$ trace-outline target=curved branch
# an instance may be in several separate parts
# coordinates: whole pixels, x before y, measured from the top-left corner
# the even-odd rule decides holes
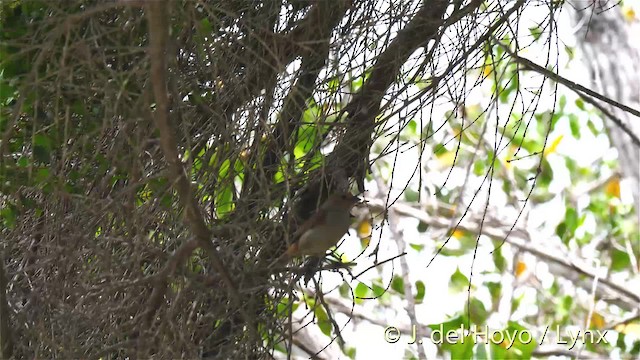
[[[528,240],[532,237],[525,229],[519,229],[509,232],[501,227],[499,221],[486,221],[481,231],[483,235],[496,239],[503,240],[507,243],[561,268],[564,272],[557,274],[569,279],[576,280],[571,274],[582,275],[587,277],[590,282],[596,277],[596,271],[576,261],[569,260],[561,254],[557,254],[547,249],[533,244]],[[608,302],[612,302],[628,311],[634,311],[640,307],[640,295],[628,290],[624,285],[618,284],[610,280],[599,277],[598,282],[598,296]],[[391,207],[399,214],[417,219],[424,223],[436,228],[449,229],[449,221],[441,218],[431,216],[425,212],[398,201]],[[479,232],[479,226],[474,221],[463,221],[458,225],[459,229],[474,233]],[[379,211],[384,211],[384,204],[378,200],[367,200],[370,207]],[[506,230],[510,227],[505,225]]]
[[[594,98],[635,116],[640,117],[640,110],[635,109],[628,106],[570,80],[539,65],[528,59],[522,57],[513,52],[509,47],[505,45],[497,39],[493,39],[501,47],[518,63],[524,66],[524,68],[538,73],[563,85],[572,90],[582,97],[586,101],[591,104],[612,120],[617,126],[627,134],[635,145],[640,149],[640,139],[618,118],[605,109],[599,104],[593,100]]]
[[[0,255],[0,355],[3,359],[7,359],[11,358],[13,351],[13,342],[10,321],[10,311],[8,303],[7,292],[8,283],[5,270],[4,261],[4,256]]]
[[[150,77],[156,104],[156,110],[152,116],[160,134],[160,143],[166,160],[171,171],[171,179],[179,195],[179,199],[184,207],[184,218],[197,239],[198,243],[208,254],[213,267],[221,276],[233,300],[238,306],[239,311],[247,324],[253,324],[252,318],[241,305],[242,301],[234,282],[222,261],[220,254],[211,241],[212,235],[204,220],[197,202],[193,195],[190,183],[185,174],[177,149],[177,143],[169,122],[169,100],[166,87],[167,81],[166,46],[169,33],[169,29],[167,9],[164,3],[156,1],[148,1],[147,6],[150,38],[149,53],[151,64],[151,72]],[[249,325],[249,330],[253,336],[253,340],[257,339],[256,330],[253,326]],[[159,285],[166,287],[166,281]]]

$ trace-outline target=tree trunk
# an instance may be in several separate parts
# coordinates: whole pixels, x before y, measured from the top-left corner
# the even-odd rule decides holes
[[[578,47],[583,51],[585,63],[589,71],[591,85],[593,89],[614,100],[635,109],[640,109],[640,42],[631,34],[640,34],[640,25],[638,19],[625,19],[620,6],[612,6],[617,2],[602,0],[574,0],[570,4],[574,25],[579,28],[576,34]],[[633,143],[630,136],[616,123],[608,119],[604,121],[611,143],[617,150],[621,176],[631,182],[631,192],[636,213],[640,214],[640,147]],[[606,109],[623,123],[636,137],[640,137],[640,119],[618,108],[603,104]]]

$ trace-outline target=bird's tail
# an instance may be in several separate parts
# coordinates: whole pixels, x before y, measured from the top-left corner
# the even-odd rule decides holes
[[[275,267],[276,265],[280,264],[284,264],[289,258],[289,257],[288,253],[285,252],[270,264],[269,264],[268,268],[270,269]]]
[[[290,258],[295,256],[298,255],[298,242],[291,244],[287,250],[280,256],[269,265],[268,268],[272,268],[277,265],[286,263]]]

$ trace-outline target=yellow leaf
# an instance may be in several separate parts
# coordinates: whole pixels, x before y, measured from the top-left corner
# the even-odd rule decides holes
[[[484,76],[488,77],[492,72],[493,71],[493,67],[491,65],[485,64],[484,66],[483,64],[483,69],[482,69]]]
[[[513,156],[518,149],[518,147],[511,144],[508,148],[507,152],[504,157],[501,158],[503,164],[507,170],[511,170],[513,166],[512,161],[508,161],[513,159]]]
[[[370,237],[372,229],[372,228],[371,224],[369,220],[365,219],[358,224],[357,228],[357,232],[358,236],[362,239],[368,237]]]
[[[484,108],[479,105],[481,104],[475,104],[473,105],[468,105],[463,108],[462,107],[463,112],[463,116],[468,119],[476,119],[484,115]]]
[[[605,321],[603,316],[597,312],[593,312],[590,322],[592,326],[596,329],[603,329],[605,325]]]
[[[615,326],[615,330],[619,332],[627,335],[631,335],[640,336],[640,323],[630,323],[628,324],[622,324]]]
[[[527,268],[526,264],[522,261],[518,261],[516,264],[515,269],[515,273],[516,277],[520,277],[527,269]]]
[[[636,16],[635,12],[633,8],[629,6],[624,6],[622,9],[622,13],[625,20],[629,22],[631,22],[635,21],[636,17]]]
[[[455,152],[453,151],[449,151],[437,156],[437,158],[441,163],[442,165],[446,166],[450,166],[454,164],[454,160],[456,156]]]
[[[438,207],[437,211],[438,215],[449,218],[453,217],[456,213],[456,208],[455,204],[450,206],[444,206]]]
[[[241,151],[240,156],[239,156],[241,160],[246,161],[249,159],[250,153],[249,149],[245,149]]]
[[[556,152],[558,146],[562,140],[563,139],[563,135],[559,135],[551,144],[551,145],[544,150],[544,155],[546,156],[555,152]]]
[[[459,229],[455,229],[452,234],[452,236],[458,239],[462,238],[465,234],[465,232],[464,231]]]
[[[504,165],[507,170],[511,170],[513,166],[512,163],[513,162],[507,161],[505,159],[504,164]]]
[[[462,128],[460,126],[456,125],[454,126],[451,127],[451,128],[454,134],[454,138],[458,138],[459,137],[462,130]]]
[[[612,197],[619,198],[620,198],[620,177],[618,176],[613,176],[605,185],[605,194]]]
[[[367,248],[368,247],[370,243],[371,237],[369,236],[370,237],[365,237],[360,239],[361,245],[363,248]]]

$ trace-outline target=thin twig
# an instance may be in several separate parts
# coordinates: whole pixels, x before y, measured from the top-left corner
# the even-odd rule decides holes
[[[253,325],[253,319],[242,305],[243,303],[235,284],[221,259],[222,257],[211,241],[211,233],[207,227],[202,216],[198,205],[192,194],[191,186],[186,176],[178,154],[176,141],[169,123],[169,101],[166,86],[167,82],[166,65],[166,47],[169,31],[167,8],[164,3],[150,0],[147,4],[150,37],[149,54],[151,62],[151,81],[157,108],[153,117],[160,134],[160,142],[165,158],[172,172],[173,183],[180,196],[180,200],[183,204],[185,214],[184,219],[190,227],[199,243],[209,255],[210,260],[215,270],[220,273],[232,299],[237,304],[239,312],[248,325],[249,331],[254,341],[258,339],[256,329]]]
[[[634,109],[630,107],[583,86],[545,68],[535,63],[528,59],[522,57],[515,53],[506,45],[494,38],[495,42],[517,62],[524,66],[526,69],[537,72],[565,86],[581,95],[585,100],[597,108],[613,121],[621,129],[627,134],[635,145],[640,148],[640,139],[619,119],[594,101],[592,98],[594,98],[620,109],[630,114],[640,117],[640,110]]]

